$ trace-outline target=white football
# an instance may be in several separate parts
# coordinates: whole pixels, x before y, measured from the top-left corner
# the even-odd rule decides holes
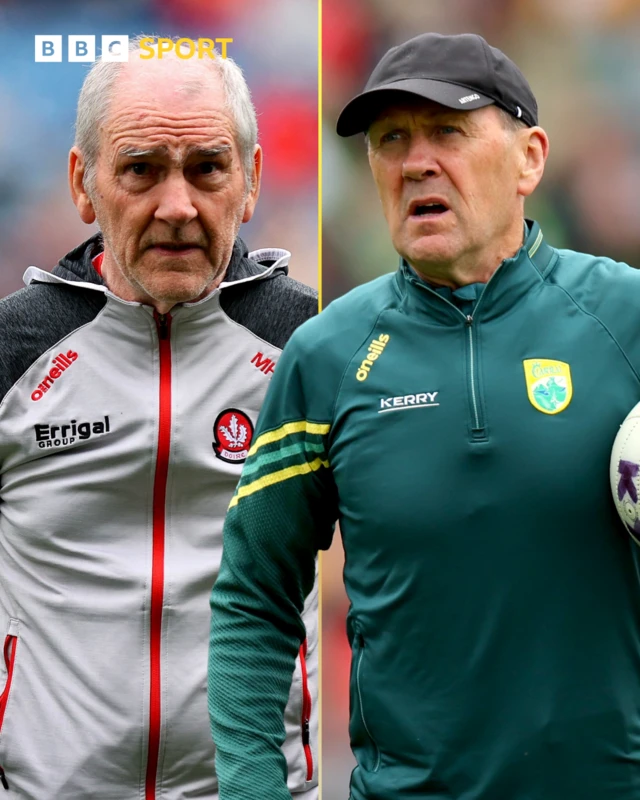
[[[626,417],[619,430],[613,445],[610,466],[610,479],[613,498],[618,512],[625,526],[636,543],[640,545],[640,405],[639,402]]]

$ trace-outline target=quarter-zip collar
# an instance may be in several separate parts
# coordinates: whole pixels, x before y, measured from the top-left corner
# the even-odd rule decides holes
[[[505,314],[512,310],[516,303],[537,285],[541,285],[545,276],[555,264],[556,251],[545,242],[538,222],[527,220],[528,234],[523,245],[513,257],[504,260],[487,283],[474,310],[474,319],[485,322]],[[427,314],[431,323],[439,325],[458,325],[464,320],[464,314],[455,305],[442,297],[417,276],[403,258],[395,277],[398,289],[403,297],[406,310],[411,314]]]

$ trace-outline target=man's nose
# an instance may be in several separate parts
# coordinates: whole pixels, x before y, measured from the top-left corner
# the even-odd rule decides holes
[[[174,227],[181,227],[197,217],[199,213],[193,203],[192,192],[193,188],[181,172],[170,173],[157,187],[159,194],[158,204],[154,217],[163,221]]]
[[[425,136],[411,138],[408,150],[403,161],[402,170],[402,177],[414,180],[422,180],[427,177],[432,177],[437,176],[442,172],[441,167],[437,158],[437,150],[433,143]]]

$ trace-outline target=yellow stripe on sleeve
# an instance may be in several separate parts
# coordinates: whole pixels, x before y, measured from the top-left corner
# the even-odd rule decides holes
[[[253,482],[240,487],[229,505],[229,509],[235,506],[241,498],[248,496],[268,486],[273,485],[299,475],[305,474],[319,470],[323,466],[329,468],[329,462],[318,458],[311,462],[308,462],[273,472]]]
[[[255,454],[259,448],[265,445],[279,440],[294,433],[305,432],[313,434],[325,434],[329,432],[330,428],[330,423],[312,423],[305,420],[287,423],[277,429],[262,434],[251,447],[248,454],[249,457]]]

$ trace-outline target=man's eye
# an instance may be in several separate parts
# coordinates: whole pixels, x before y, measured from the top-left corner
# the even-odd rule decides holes
[[[219,165],[214,162],[208,161],[206,162],[201,162],[198,166],[198,171],[200,174],[207,175],[212,174],[216,172],[220,169]]]
[[[391,142],[398,141],[401,137],[402,133],[398,130],[393,130],[388,132],[381,135],[380,140],[380,144],[390,143]]]
[[[458,132],[459,129],[454,126],[446,125],[442,126],[440,126],[439,131],[439,132],[444,134],[446,135]]]
[[[146,176],[150,174],[151,169],[151,165],[146,162],[136,162],[127,166],[127,170],[131,172],[137,176]]]

